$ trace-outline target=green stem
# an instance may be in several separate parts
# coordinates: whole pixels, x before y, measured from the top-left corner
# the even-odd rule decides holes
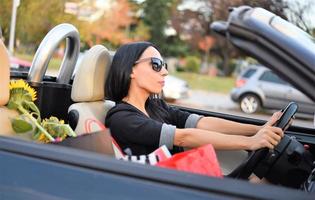
[[[78,137],[77,136],[76,134],[68,124],[65,124],[67,125],[63,125],[67,127],[70,132],[68,133],[71,133],[67,135],[74,137]]]
[[[37,127],[38,127],[40,131],[44,133],[44,134],[51,142],[55,142],[55,140],[43,127],[39,124],[38,123],[36,119],[30,114],[29,113],[29,112],[20,105],[18,106],[18,110],[24,114],[29,117],[29,118],[36,126]]]
[[[56,125],[57,126],[66,127],[68,131],[67,134],[68,135],[74,137],[78,136],[76,134],[68,124],[60,124],[53,122],[44,122],[47,124]]]

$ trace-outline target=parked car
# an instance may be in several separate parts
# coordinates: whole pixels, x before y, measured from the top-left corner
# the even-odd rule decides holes
[[[11,56],[10,59],[10,67],[15,70],[28,71],[31,66],[32,63],[28,61],[17,57]]]
[[[273,151],[263,150],[264,154],[256,152],[244,160],[240,158],[237,164],[229,164],[231,156],[219,157],[221,166],[230,165],[234,170],[230,172],[231,177],[219,178],[209,177],[117,160],[104,152],[92,152],[79,147],[73,148],[50,144],[41,144],[0,136],[0,196],[4,199],[159,199],[284,199],[314,199],[315,185],[315,172],[313,162],[315,154],[315,129],[303,127],[291,126],[285,133],[285,145],[280,145]],[[285,21],[264,9],[243,6],[232,10],[227,22],[216,22],[211,25],[212,30],[224,36],[234,45],[252,56],[303,92],[311,99],[315,101],[315,68],[314,64],[315,56],[315,44],[300,32],[290,35],[296,29]],[[69,105],[73,104],[71,97],[71,78],[78,52],[79,37],[77,31],[73,30],[65,31],[70,26],[58,26],[49,33],[44,39],[34,58],[34,64],[27,75],[14,73],[11,78],[25,78],[38,92],[37,103],[43,115],[54,115],[67,121],[68,117],[67,113]],[[58,42],[67,38],[71,47],[66,53],[67,58],[63,64],[59,73],[55,79],[48,79],[45,75],[46,65],[53,52],[51,42]],[[256,170],[259,165],[267,175],[278,179],[278,184],[252,184],[247,181],[239,180],[238,174],[250,173]],[[261,125],[266,122],[261,120],[183,107],[177,107],[181,110],[206,116],[214,116],[239,122]],[[81,137],[88,138],[96,134],[109,133],[109,130]],[[84,88],[86,79],[82,83],[82,94],[90,92]],[[247,155],[246,151],[232,153],[241,153]],[[239,156],[232,155],[233,160]],[[297,39],[297,35],[304,39]],[[294,183],[294,187],[287,184]],[[97,140],[101,143],[106,141]]]
[[[232,100],[240,104],[240,109],[245,113],[254,113],[258,111],[262,108],[273,109],[281,109],[291,101],[297,102],[299,105],[299,112],[304,113],[311,114],[315,114],[315,102],[306,96],[301,92],[295,88],[290,84],[282,79],[277,75],[269,69],[265,67],[257,65],[258,66],[252,65],[241,72],[240,76],[236,79],[235,88],[233,88],[230,94]]]
[[[175,101],[175,100],[184,98],[188,97],[189,86],[188,85],[187,81],[171,75],[167,75],[165,78],[165,85],[163,88],[163,97],[168,101]]]

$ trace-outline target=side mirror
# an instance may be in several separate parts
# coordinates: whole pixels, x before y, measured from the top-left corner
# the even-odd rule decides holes
[[[224,21],[215,21],[217,22],[213,22],[210,26],[211,29],[218,34],[221,35],[225,36],[227,31],[228,25],[228,23]]]

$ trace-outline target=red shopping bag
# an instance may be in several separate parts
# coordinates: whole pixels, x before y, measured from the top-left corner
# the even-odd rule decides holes
[[[211,176],[218,177],[222,177],[222,173],[213,146],[210,144],[204,146],[173,155],[172,157],[166,160],[157,163],[156,166],[157,166],[174,169],[181,171],[184,171],[194,173]]]

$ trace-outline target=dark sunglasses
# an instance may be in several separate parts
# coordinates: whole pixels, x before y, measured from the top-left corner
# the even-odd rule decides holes
[[[148,58],[144,58],[139,60],[135,62],[135,64],[139,64],[138,63],[150,60],[151,61],[152,69],[157,72],[160,72],[163,66],[164,66],[167,71],[167,63],[163,61],[158,58],[152,57]]]

